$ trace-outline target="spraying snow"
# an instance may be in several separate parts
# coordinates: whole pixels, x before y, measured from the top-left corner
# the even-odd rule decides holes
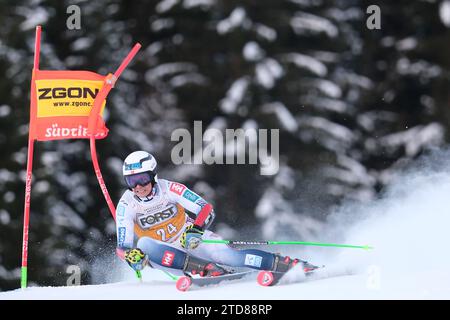
[[[350,267],[359,274],[367,273],[367,286],[380,292],[380,296],[387,298],[450,298],[450,256],[447,251],[450,240],[449,226],[450,222],[450,162],[449,152],[436,152],[432,155],[421,159],[405,172],[397,176],[381,199],[365,206],[345,206],[330,217],[331,236],[336,240],[336,235],[345,234],[344,243],[355,244],[370,244],[376,248],[366,254],[353,250],[341,250],[329,265]]]

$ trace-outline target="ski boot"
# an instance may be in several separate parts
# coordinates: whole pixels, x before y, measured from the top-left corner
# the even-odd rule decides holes
[[[276,285],[287,272],[295,266],[300,263],[302,263],[303,271],[307,274],[320,267],[311,264],[306,261],[298,259],[291,259],[289,256],[283,257],[279,255],[275,255],[275,259],[273,268],[269,271],[260,271],[257,277],[258,283],[263,286],[271,286]]]
[[[198,275],[201,277],[216,277],[221,276],[227,274],[233,273],[233,271],[229,271],[215,263],[211,262],[192,256],[187,255],[183,271],[186,275],[181,277],[177,280],[176,286],[178,290],[183,291],[188,290],[192,283],[192,275]]]
[[[213,277],[220,276],[231,272],[215,263],[211,262],[192,256],[187,256],[185,264],[183,271],[192,275],[199,275],[202,277]]]

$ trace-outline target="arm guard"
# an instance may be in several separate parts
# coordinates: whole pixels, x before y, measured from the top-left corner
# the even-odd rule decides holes
[[[215,213],[214,213],[212,205],[208,203],[202,208],[194,222],[194,225],[198,226],[204,230],[210,227],[215,217]]]

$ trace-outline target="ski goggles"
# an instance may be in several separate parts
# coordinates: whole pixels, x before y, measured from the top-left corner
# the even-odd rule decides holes
[[[132,189],[136,187],[138,185],[142,186],[146,186],[153,181],[154,175],[153,175],[148,172],[142,172],[144,173],[139,173],[132,175],[125,176],[125,181],[128,187]]]

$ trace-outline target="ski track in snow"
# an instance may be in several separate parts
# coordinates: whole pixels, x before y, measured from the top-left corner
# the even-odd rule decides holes
[[[297,300],[310,299],[450,299],[450,257],[447,247],[450,243],[450,167],[447,163],[448,155],[444,154],[440,161],[445,161],[445,168],[432,171],[421,167],[397,178],[381,199],[362,206],[344,206],[332,214],[322,241],[362,245],[369,244],[376,249],[370,250],[311,247],[307,248],[286,248],[282,250],[297,250],[290,256],[298,256],[315,264],[323,264],[327,266],[306,277],[298,274],[291,279],[286,278],[282,284],[274,287],[261,287],[252,279],[238,280],[205,287],[193,287],[187,292],[179,292],[175,287],[175,283],[160,271],[149,269],[143,271],[144,283],[138,283],[133,274],[126,266],[121,269],[124,276],[121,281],[109,284],[72,287],[33,287],[23,290],[19,289],[0,293],[0,300],[9,299],[186,299],[213,300],[217,299],[232,300],[252,299],[261,300],[293,299]]]

